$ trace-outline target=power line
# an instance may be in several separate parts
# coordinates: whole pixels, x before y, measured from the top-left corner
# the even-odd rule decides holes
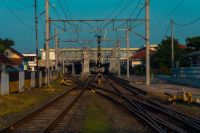
[[[6,0],[2,0],[3,3],[10,13],[14,16],[15,16],[16,19],[23,25],[27,28],[33,30],[30,26],[25,23],[24,22],[18,15],[17,17],[17,15],[14,11],[10,9],[5,1]]]
[[[176,8],[174,8],[169,12],[170,13],[166,15],[166,16],[153,26],[152,30],[153,30],[161,24],[169,17],[182,5],[185,0],[181,0],[175,7]]]
[[[169,31],[171,24],[170,22],[169,24],[163,37],[162,40],[164,40],[164,39],[167,35]]]
[[[186,38],[182,31],[176,26],[175,28],[177,31],[181,36],[185,41],[186,39]]]
[[[117,18],[119,16],[128,9],[135,0],[133,0],[127,4],[124,8],[120,10],[120,12],[116,15],[115,16],[113,19]],[[107,23],[100,28],[103,28],[110,24],[112,22],[109,22]]]
[[[185,24],[181,24],[174,22],[175,25],[182,26],[188,26],[193,24],[199,21],[200,21],[200,17],[190,22]]]
[[[26,5],[31,5],[33,4],[26,1],[20,0],[15,0]]]
[[[124,7],[114,18],[117,18],[119,16],[128,9],[135,0],[130,1],[127,5],[127,6]]]
[[[135,8],[131,14],[129,18],[131,18],[135,13],[138,7],[139,7],[142,0],[139,0]]]

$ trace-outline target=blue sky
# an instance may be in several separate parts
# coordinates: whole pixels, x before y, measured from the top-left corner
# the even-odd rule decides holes
[[[15,48],[21,52],[34,52],[35,48],[35,34],[33,30],[34,26],[34,15],[33,0],[0,0],[0,38],[9,38],[13,39],[16,43]],[[190,22],[200,17],[200,10],[199,6],[200,4],[200,0],[185,0],[181,2],[183,0],[151,0],[150,7],[151,5],[151,43],[160,43],[167,30],[171,17],[178,23],[183,24]],[[72,19],[101,19],[106,18],[111,11],[119,4],[121,0],[60,0],[66,12],[68,7],[70,15]],[[124,0],[119,7],[109,18],[128,18],[135,8],[137,4],[140,0]],[[179,39],[181,43],[185,43],[184,41],[184,37],[195,36],[200,35],[200,21],[194,24],[184,27],[178,27],[179,31],[184,35],[181,35],[175,28],[175,36]],[[66,18],[61,9],[58,0],[50,0],[51,4],[50,10],[51,18],[54,19],[59,19],[55,12],[56,10],[62,19],[67,19]],[[41,15],[39,21],[39,45],[41,49],[44,45],[44,34],[43,30],[44,22],[44,15]],[[144,41],[133,33],[131,33],[131,47],[141,47],[144,45]],[[94,39],[96,33],[90,33],[86,31],[79,33],[81,40],[89,40]],[[88,46],[96,46],[96,43],[92,44],[80,44],[66,43],[61,45],[61,47]],[[44,0],[38,0],[38,9],[39,13],[44,12]],[[60,36],[61,41],[62,40],[76,39],[69,34],[70,33],[65,33]],[[144,35],[144,24],[139,27],[133,30],[143,35]],[[132,18],[135,18],[136,15],[143,6],[144,0],[141,0],[140,6],[136,9],[135,13]],[[107,42],[102,44],[103,46],[108,47],[113,47],[115,42]],[[125,46],[124,32],[119,33],[122,38],[121,43],[122,46]],[[107,32],[107,36],[114,39],[116,38],[114,32]],[[13,11],[17,16],[18,18],[22,20],[24,24],[17,19],[9,10],[9,9]],[[142,12],[138,18],[144,18],[144,12]],[[115,17],[121,10],[123,11],[119,16]],[[51,42],[51,46],[53,47],[53,42]],[[52,35],[54,27],[52,27]],[[61,23],[60,26],[64,26]],[[170,33],[168,31],[168,36]],[[127,10],[123,10],[124,8]],[[8,7],[7,9],[6,4]]]

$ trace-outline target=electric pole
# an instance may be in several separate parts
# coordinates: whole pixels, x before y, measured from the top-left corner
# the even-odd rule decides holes
[[[121,76],[121,68],[120,55],[120,40],[117,41],[117,46],[118,56],[117,54],[118,58],[118,76]]]
[[[35,30],[36,44],[36,69],[38,72],[38,22],[37,9],[37,0],[33,0],[35,1],[34,8],[35,6]]]
[[[50,33],[50,29],[49,26],[50,28],[49,19],[49,0],[46,0],[45,3],[45,11],[46,9],[45,15],[46,13],[45,18],[46,16],[45,21],[46,19],[45,24],[46,22],[46,28],[45,26],[46,30],[45,40],[46,54],[46,63],[45,61],[47,76],[47,85],[49,85],[49,46],[50,42],[49,44]]]
[[[127,53],[127,78],[129,79],[130,78],[129,69],[129,59],[130,53],[129,46],[130,48],[129,34],[130,30],[129,27],[126,31],[126,39]]]
[[[58,64],[59,54],[58,56],[59,52],[59,46],[58,35],[58,31],[56,27],[55,29],[55,69],[57,72],[58,68]]]
[[[35,14],[35,35],[36,49],[36,87],[40,86],[39,85],[39,72],[38,57],[38,23],[37,8],[37,0],[34,0],[34,4]]]
[[[145,20],[146,18],[145,25],[145,30],[146,46],[146,85],[150,85],[150,5],[149,1],[150,2],[149,0],[145,0]]]
[[[171,20],[171,55],[172,53],[171,58],[171,62],[172,64],[171,63],[173,69],[174,67],[174,22],[172,18]]]

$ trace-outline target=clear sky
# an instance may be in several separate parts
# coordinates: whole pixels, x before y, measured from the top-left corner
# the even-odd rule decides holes
[[[35,43],[34,22],[34,10],[33,6],[34,0],[0,0],[0,38],[12,38],[15,42],[15,48],[21,52],[34,52],[35,48]],[[67,19],[101,19],[105,18],[116,8],[115,12],[108,18],[128,18],[135,9],[132,19],[136,16],[143,6],[145,0],[124,0],[121,2],[122,0],[60,0],[63,7],[67,15]],[[200,0],[150,0],[151,16],[151,43],[160,43],[168,28],[171,17],[178,23],[183,24],[188,23],[200,17]],[[182,27],[175,26],[175,36],[179,39],[181,43],[185,43],[184,38],[192,36],[200,35],[200,21],[188,26]],[[51,5],[50,9],[51,19],[59,19],[59,17],[66,20],[66,18],[59,4],[58,0],[50,0]],[[44,45],[44,14],[40,16],[39,23],[39,45],[41,49]],[[144,45],[144,41],[139,37],[132,33],[131,34],[131,47],[141,47]],[[79,34],[81,40],[89,40],[94,39],[96,33],[82,32]],[[44,0],[38,0],[38,10],[39,14],[44,11]],[[65,40],[74,39],[70,33],[65,33],[60,36],[60,40]],[[144,36],[144,25],[140,25],[140,26],[134,29],[134,31]],[[77,44],[70,43],[61,44],[61,47],[65,47],[78,46]],[[114,39],[116,38],[114,32],[107,31],[107,36]],[[114,46],[114,42],[107,42],[102,45],[109,47]],[[138,18],[144,18],[144,12],[141,12]],[[95,46],[96,43],[92,44],[79,44],[79,45],[84,46],[91,45]],[[125,40],[122,39],[121,42],[122,46],[125,46]],[[125,33],[121,31],[120,35],[123,39]],[[140,6],[136,8],[137,3],[141,1]],[[51,32],[53,35],[53,27]],[[50,45],[53,46],[53,41]],[[60,26],[64,26],[61,23]],[[170,33],[169,29],[168,36]],[[57,11],[57,16],[55,11]],[[118,6],[120,2],[120,6]]]

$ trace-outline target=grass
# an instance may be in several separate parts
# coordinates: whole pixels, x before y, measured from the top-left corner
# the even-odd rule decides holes
[[[8,119],[13,116],[15,116],[21,114],[26,111],[27,111],[33,107],[38,105],[42,102],[52,97],[57,94],[62,92],[65,90],[64,87],[60,86],[59,81],[55,81],[49,88],[53,88],[55,90],[53,91],[47,91],[45,86],[39,89],[29,90],[31,91],[26,91],[23,93],[16,94],[4,96],[0,96],[0,120]],[[6,125],[4,123],[0,121],[0,128],[4,126]]]
[[[95,103],[95,102],[92,102],[87,108],[85,114],[85,118],[82,125],[83,125],[83,133],[109,133],[111,132],[111,128],[109,122],[107,114],[96,104]],[[95,101],[95,99],[93,100]]]

